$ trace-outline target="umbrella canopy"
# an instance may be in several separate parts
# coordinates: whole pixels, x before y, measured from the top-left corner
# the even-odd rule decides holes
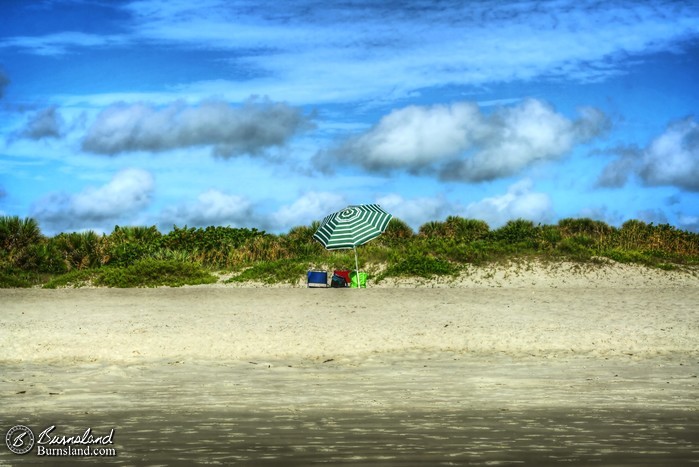
[[[376,204],[350,206],[342,210],[326,216],[313,237],[321,243],[326,249],[345,249],[354,248],[375,238],[384,232],[392,216]]]
[[[365,205],[353,205],[325,217],[313,237],[317,240],[327,249],[354,249],[356,270],[359,275],[356,247],[362,245],[375,238],[384,232],[392,216],[375,203]]]

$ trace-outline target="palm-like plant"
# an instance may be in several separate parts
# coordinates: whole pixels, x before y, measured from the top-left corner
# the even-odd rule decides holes
[[[21,219],[17,216],[4,216],[0,218],[0,247],[9,252],[20,249],[26,248],[30,245],[38,242],[43,238],[37,221],[31,218],[27,218]]]
[[[22,219],[17,216],[4,216],[0,218],[0,247],[2,252],[0,258],[11,266],[22,267],[32,267],[36,262],[31,257],[31,252],[32,248],[39,244],[44,240],[36,220],[29,218]]]
[[[65,262],[68,269],[83,269],[102,266],[107,263],[110,259],[106,237],[98,235],[93,231],[82,232],[62,233],[52,239],[55,243],[57,248],[62,254]]]

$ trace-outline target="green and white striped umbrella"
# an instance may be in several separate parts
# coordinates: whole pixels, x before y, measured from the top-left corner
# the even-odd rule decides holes
[[[353,205],[325,217],[313,237],[321,243],[327,249],[354,249],[357,275],[359,274],[356,247],[362,245],[375,238],[384,232],[392,216],[376,204],[367,204],[365,205]]]
[[[313,237],[328,249],[345,249],[354,248],[368,242],[384,232],[392,216],[376,204],[350,206],[342,210],[326,216]]]

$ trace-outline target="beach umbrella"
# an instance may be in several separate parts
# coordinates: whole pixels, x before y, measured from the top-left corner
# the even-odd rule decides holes
[[[313,238],[319,241],[328,250],[353,248],[355,256],[355,268],[357,275],[357,282],[359,286],[359,276],[357,252],[357,247],[377,237],[384,232],[392,216],[376,204],[367,204],[363,205],[352,205],[342,210],[326,216],[321,223]]]

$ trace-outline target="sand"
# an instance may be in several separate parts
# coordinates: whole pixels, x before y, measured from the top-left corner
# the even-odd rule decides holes
[[[117,456],[98,460],[123,465],[192,465],[200,462],[227,465],[307,465],[315,463],[357,465],[699,465],[699,280],[695,271],[671,272],[617,265],[581,269],[573,265],[522,264],[471,271],[457,279],[386,281],[364,290],[308,289],[303,286],[271,287],[224,285],[147,289],[0,290],[0,404],[3,435],[12,425],[25,424],[37,432],[53,424],[62,432],[107,432],[114,427]],[[74,457],[18,456],[0,447],[0,465],[96,460]]]

